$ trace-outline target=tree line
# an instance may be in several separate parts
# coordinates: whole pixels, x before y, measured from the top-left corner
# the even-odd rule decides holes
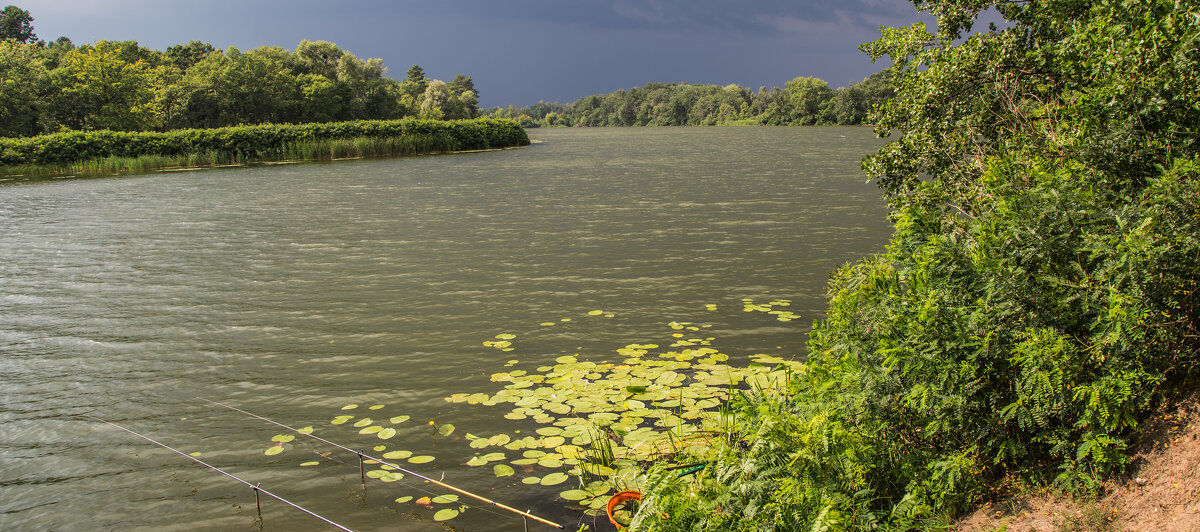
[[[50,42],[37,39],[29,12],[9,5],[0,14],[0,136],[28,136],[72,130],[159,131],[267,123],[302,123],[405,118],[454,119],[478,117],[478,93],[470,76],[458,75],[450,82],[429,79],[419,65],[412,65],[401,82],[388,77],[381,58],[361,59],[331,42],[302,40],[293,51],[268,45],[243,52],[234,47],[219,51],[210,43],[194,41],[157,51],[139,45],[136,41],[102,41],[76,46],[66,36]]]
[[[874,106],[893,96],[894,92],[885,73],[876,73],[858,83],[833,89],[823,80],[811,77],[798,77],[786,83],[784,87],[760,88],[756,91],[734,84],[724,86],[681,83],[650,83],[640,87],[581,98],[569,104],[539,102],[527,107],[490,108],[484,113],[491,117],[516,119],[526,127],[573,126],[658,126],[743,124],[780,125],[863,124]]]

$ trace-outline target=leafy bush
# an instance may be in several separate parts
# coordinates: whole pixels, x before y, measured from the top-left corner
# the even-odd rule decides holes
[[[432,151],[457,151],[528,145],[529,139],[523,129],[511,120],[480,119],[444,122],[412,119],[390,121],[360,121],[317,124],[240,126],[227,128],[180,130],[165,132],[125,132],[107,131],[71,132],[25,138],[0,138],[0,165],[58,165],[108,157],[182,156],[194,153],[214,153],[239,160],[266,159],[283,155],[289,145],[303,142],[369,138],[420,137],[428,139]]]
[[[867,46],[876,56],[892,55],[898,97],[881,108],[880,133],[903,132],[864,164],[888,194],[895,231],[886,252],[840,269],[831,279],[828,317],[815,323],[808,344],[810,360],[784,396],[747,396],[730,446],[713,451],[711,467],[694,482],[651,475],[652,486],[636,519],[640,530],[757,530],[915,528],[943,525],[1011,478],[1071,490],[1093,490],[1104,476],[1128,466],[1128,441],[1153,403],[1178,386],[1194,382],[1200,359],[1200,151],[1191,132],[1200,129],[1200,79],[1195,77],[1200,22],[1185,4],[1161,0],[1105,0],[1087,3],[995,3],[1012,27],[959,39],[984,4],[936,0],[916,2],[939,16],[939,35],[930,35],[922,23],[906,29],[885,29],[883,39]]]

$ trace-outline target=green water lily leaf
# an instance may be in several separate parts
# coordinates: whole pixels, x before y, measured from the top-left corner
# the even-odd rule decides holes
[[[406,503],[413,500],[413,496],[403,496],[398,498],[397,499],[396,497],[395,502],[400,503]]]
[[[312,434],[314,430],[314,426],[308,426],[297,429],[297,433],[298,432],[302,434]]]
[[[338,425],[346,423],[349,420],[354,418],[356,416],[347,415],[342,416],[338,416],[334,418],[331,422],[331,424]]]
[[[540,480],[540,484],[546,486],[558,485],[569,479],[569,477],[566,473],[556,472],[545,476]]]
[[[362,418],[353,425],[355,427],[360,427],[358,428],[364,427],[369,425],[374,421],[370,418]]]
[[[446,521],[457,517],[461,512],[457,509],[445,508],[436,512],[433,517],[434,521]]]
[[[413,455],[413,451],[404,450],[396,450],[384,454],[382,458],[390,460],[405,459],[410,457]]]
[[[397,472],[387,472],[387,473],[379,477],[379,480],[386,482],[395,482],[400,480],[404,478],[404,474]]]
[[[374,447],[373,448],[374,451],[378,452],[386,450],[386,446],[384,445],[378,445]]]
[[[341,407],[341,410],[349,410],[358,408],[358,404],[351,404]]]
[[[369,407],[368,406],[369,410],[377,410],[381,409],[385,407],[385,405],[379,404],[376,405],[373,405]]]
[[[476,449],[480,449],[485,448],[491,445],[490,440],[486,439],[479,438],[481,439],[475,439],[470,442],[469,446]]]
[[[541,484],[541,478],[537,477],[527,477],[522,479],[522,484]]]
[[[576,489],[567,490],[560,493],[560,497],[566,500],[571,501],[580,501],[587,498],[592,497],[587,491]]]
[[[304,462],[300,464],[299,465],[299,466],[304,467],[310,467],[319,465],[319,461],[310,461],[308,462]]]
[[[502,340],[511,340],[516,338],[516,335],[509,333],[503,333],[496,335],[495,338]]]
[[[414,456],[408,459],[409,462],[415,464],[421,464],[430,462],[435,460],[435,457],[427,455],[421,455],[417,456]]]
[[[448,436],[453,433],[455,429],[454,425],[448,423],[441,425],[438,429],[438,433],[444,436]]]
[[[510,436],[506,434],[499,434],[488,439],[488,443],[493,446],[502,446],[508,444],[511,440]]]
[[[493,469],[496,477],[506,477],[511,476],[515,474],[515,470],[510,466],[503,464],[496,464]]]
[[[383,430],[383,427],[377,425],[373,425],[364,428],[359,431],[359,434],[367,435],[368,434],[374,434],[379,432]]]
[[[194,452],[190,453],[190,456],[194,457],[198,457],[202,456],[202,453],[200,452]]]
[[[437,504],[446,504],[459,501],[459,496],[455,494],[443,494],[435,497],[431,499],[431,502]]]
[[[272,456],[280,453],[284,451],[284,446],[280,443],[276,445],[269,448],[265,450],[264,454],[268,456]]]
[[[286,434],[280,434],[272,437],[271,441],[286,443],[293,441],[296,437],[294,435]]]
[[[590,316],[596,316],[604,314],[604,310],[593,310],[588,312],[589,317]]]
[[[377,436],[381,439],[390,439],[396,435],[396,429],[390,428],[383,428],[377,432]]]
[[[402,415],[400,416],[396,416],[389,419],[390,424],[397,424],[408,420],[411,417],[407,415]]]
[[[488,463],[487,459],[481,456],[474,456],[465,464],[472,467],[485,465]]]

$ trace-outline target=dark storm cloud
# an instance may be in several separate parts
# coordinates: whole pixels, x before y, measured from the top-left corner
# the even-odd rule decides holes
[[[501,2],[445,2],[426,5],[417,9],[429,12],[444,10],[451,6],[460,6],[468,16],[485,16],[495,20],[522,20],[561,24],[583,25],[596,28],[617,29],[712,30],[734,33],[771,31],[789,31],[803,23],[818,24],[832,24],[873,29],[889,21],[902,22],[914,12],[912,6],[904,0],[802,0],[798,1],[764,0],[725,1],[717,0],[588,0],[574,1],[552,0],[510,0]]]
[[[906,0],[451,0],[429,1],[366,0],[334,2],[310,0],[208,0],[204,2],[155,0],[11,0],[33,14],[38,35],[49,40],[63,34],[79,44],[99,40],[133,40],[157,50],[192,40],[208,41],[219,49],[235,46],[244,50],[262,46],[295,47],[302,39],[331,41],[361,57],[381,57],[393,77],[402,77],[409,66],[418,62],[432,78],[450,79],[459,72],[474,77],[482,105],[527,105],[540,100],[568,102],[587,95],[640,86],[650,82],[735,83],[752,88],[778,86],[797,76],[817,76],[836,86],[855,82],[882,68],[857,50],[858,45],[877,38],[879,25],[908,25],[920,17]]]

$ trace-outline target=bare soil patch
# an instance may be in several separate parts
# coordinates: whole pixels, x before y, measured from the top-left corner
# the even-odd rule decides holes
[[[959,522],[956,529],[965,532],[1004,530],[1008,532],[1049,531],[1137,531],[1187,532],[1200,530],[1200,389],[1162,410],[1145,422],[1130,472],[1109,482],[1104,498],[1095,501],[1040,495],[1021,496],[986,504]]]

